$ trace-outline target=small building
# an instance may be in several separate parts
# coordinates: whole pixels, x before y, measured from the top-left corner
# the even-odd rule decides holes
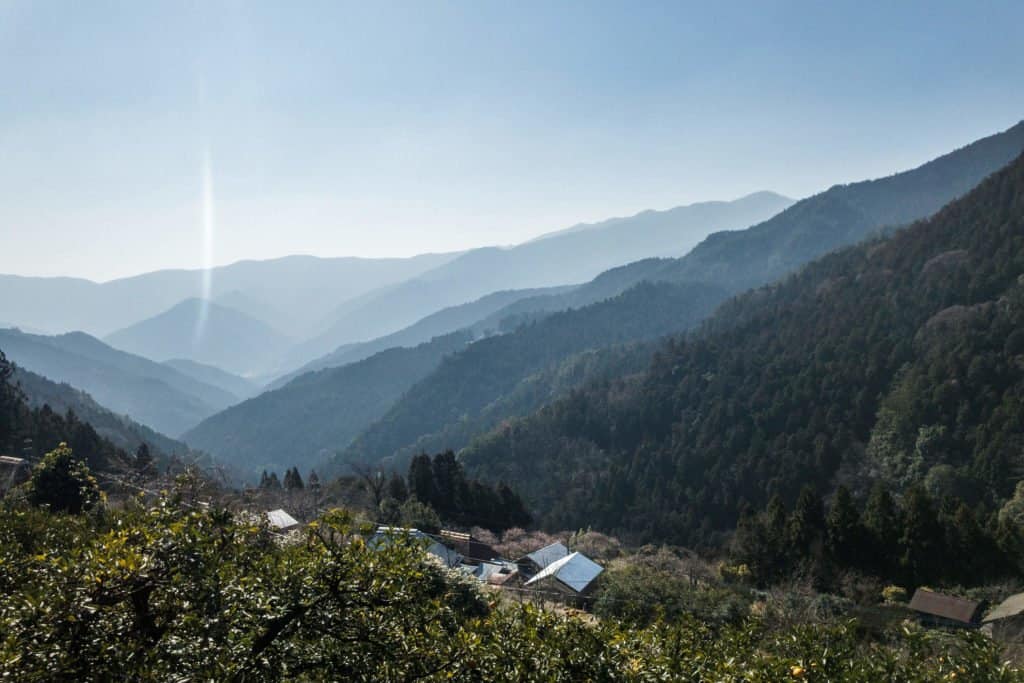
[[[915,592],[909,604],[909,608],[917,614],[920,621],[924,626],[946,628],[974,628],[978,626],[983,609],[983,603],[940,593],[923,588],[919,588]]]
[[[30,469],[28,463],[25,459],[11,456],[0,456],[0,495],[4,494],[11,489],[27,480],[29,476]]]
[[[300,522],[293,517],[283,509],[275,509],[266,513],[266,517],[271,528],[277,531],[289,531],[297,528],[301,526]]]
[[[984,630],[988,632],[995,638],[1002,641],[1021,641],[1024,637],[1024,593],[1019,593],[1008,598],[991,610],[982,620]]]
[[[422,543],[427,554],[437,560],[444,566],[448,568],[457,568],[462,562],[463,558],[458,552],[446,546],[431,535],[413,528],[407,528],[383,526],[379,526],[376,531],[367,541],[367,546],[374,550],[385,547],[397,539],[410,539]]]
[[[528,554],[516,561],[520,572],[527,577],[532,577],[555,562],[566,557],[570,554],[568,548],[560,542],[556,542]]]
[[[458,532],[449,530],[440,530],[440,541],[460,554],[465,564],[475,565],[492,560],[498,557],[498,553],[492,547],[467,533]]]
[[[531,587],[541,590],[553,590],[565,595],[575,597],[585,595],[593,587],[595,579],[604,571],[602,567],[579,552],[574,552],[549,564],[525,583],[525,587]]]

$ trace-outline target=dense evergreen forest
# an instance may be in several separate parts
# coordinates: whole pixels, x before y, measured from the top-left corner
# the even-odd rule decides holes
[[[708,315],[727,296],[721,288],[696,284],[642,283],[622,294],[604,301],[525,323],[513,332],[476,341],[460,353],[447,357],[429,377],[412,387],[395,406],[342,453],[341,459],[352,461],[377,461],[395,454],[409,458],[416,452],[442,444],[447,448],[462,447],[473,433],[467,426],[488,428],[494,423],[479,425],[479,415],[495,402],[514,392],[525,379],[554,367],[579,352],[630,341],[654,338],[690,327]],[[496,415],[491,419],[500,419],[508,415]]]
[[[964,198],[942,209],[936,216],[893,234],[825,257],[779,283],[742,296],[724,306],[697,333],[666,343],[642,378],[592,385],[526,419],[509,423],[469,447],[463,457],[470,473],[509,481],[523,492],[548,526],[559,528],[589,525],[644,539],[693,544],[719,544],[745,509],[763,510],[774,495],[791,507],[805,484],[823,497],[843,484],[861,501],[879,480],[901,497],[913,484],[930,485],[939,500],[948,495],[964,500],[984,523],[1008,501],[1020,476],[1024,382],[1020,328],[1024,310],[1024,159],[1018,159]]]
[[[524,299],[498,312],[483,323],[510,333],[477,344],[452,358],[422,380],[342,453],[342,460],[377,460],[397,456],[402,460],[423,449],[459,448],[501,420],[535,410],[555,396],[517,410],[507,396],[517,392],[518,381],[539,372],[553,373],[566,354],[630,339],[643,339],[687,329],[707,317],[729,295],[770,282],[806,262],[892,226],[926,216],[972,188],[986,176],[1016,157],[1024,147],[1024,123],[909,170],[886,178],[837,186],[796,203],[769,220],[745,230],[714,233],[689,253],[677,259],[647,259],[609,271],[583,287],[559,295]],[[676,284],[684,289],[669,297],[671,290],[651,290],[649,282]],[[560,314],[558,309],[599,302]],[[619,376],[632,371],[632,363],[625,362]],[[563,331],[575,328],[580,330],[575,337]],[[513,327],[524,322],[527,329]]]

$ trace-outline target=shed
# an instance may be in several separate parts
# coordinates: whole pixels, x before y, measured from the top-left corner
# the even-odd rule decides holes
[[[555,562],[568,556],[569,552],[568,548],[560,542],[555,542],[526,555],[517,561],[520,571],[526,576],[532,576]]]
[[[593,582],[603,571],[602,567],[579,552],[574,552],[550,564],[526,582],[525,586],[550,586],[572,595],[583,595],[593,586]]]
[[[1011,640],[1020,641],[1024,635],[1024,593],[1018,593],[1008,598],[991,610],[983,619],[983,628],[996,638],[1002,640]]]
[[[917,613],[922,625],[937,627],[972,628],[977,626],[983,609],[983,603],[940,593],[923,588],[919,588],[915,592],[909,604],[910,609]]]
[[[8,490],[28,479],[29,475],[29,469],[27,461],[22,458],[10,456],[0,456],[0,494],[4,493]]]
[[[293,517],[283,509],[276,509],[265,513],[270,526],[275,529],[281,531],[286,531],[300,527],[300,522]]]

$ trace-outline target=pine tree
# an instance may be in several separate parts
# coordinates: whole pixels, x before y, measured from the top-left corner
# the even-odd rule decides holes
[[[834,497],[826,519],[826,549],[830,558],[843,566],[849,566],[857,564],[862,556],[862,541],[863,535],[859,514],[849,490],[845,486],[840,486]]]
[[[412,495],[421,502],[429,505],[436,499],[436,491],[433,478],[433,470],[430,456],[422,453],[413,458],[410,464],[408,479]]]
[[[900,539],[901,554],[900,565],[908,582],[916,585],[930,580],[938,576],[942,563],[944,533],[938,521],[933,502],[921,486],[914,486],[908,492],[905,498],[903,522],[903,532]]]
[[[809,486],[805,486],[801,491],[796,504],[788,522],[787,529],[788,540],[793,549],[798,551],[802,549],[809,551],[822,542],[825,523],[822,501]]]
[[[862,519],[867,543],[871,549],[866,559],[875,573],[884,576],[890,575],[895,568],[895,558],[898,552],[898,546],[901,530],[901,523],[899,511],[891,495],[882,484],[878,483],[874,486],[866,504]]]
[[[146,472],[152,467],[153,459],[148,443],[142,442],[136,450],[135,455],[135,463],[136,469],[140,472]]]
[[[404,502],[408,497],[409,493],[404,478],[397,473],[393,471],[387,485],[387,496],[392,499],[400,503]]]

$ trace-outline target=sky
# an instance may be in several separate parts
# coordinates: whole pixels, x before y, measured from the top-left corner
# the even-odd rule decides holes
[[[890,175],[1007,127],[1024,117],[1024,2],[621,2],[234,2],[49,2],[0,0],[0,273],[84,277],[101,281],[162,268],[189,268],[302,253],[324,256],[403,256],[517,242],[578,223],[770,189],[798,199],[837,183]]]

